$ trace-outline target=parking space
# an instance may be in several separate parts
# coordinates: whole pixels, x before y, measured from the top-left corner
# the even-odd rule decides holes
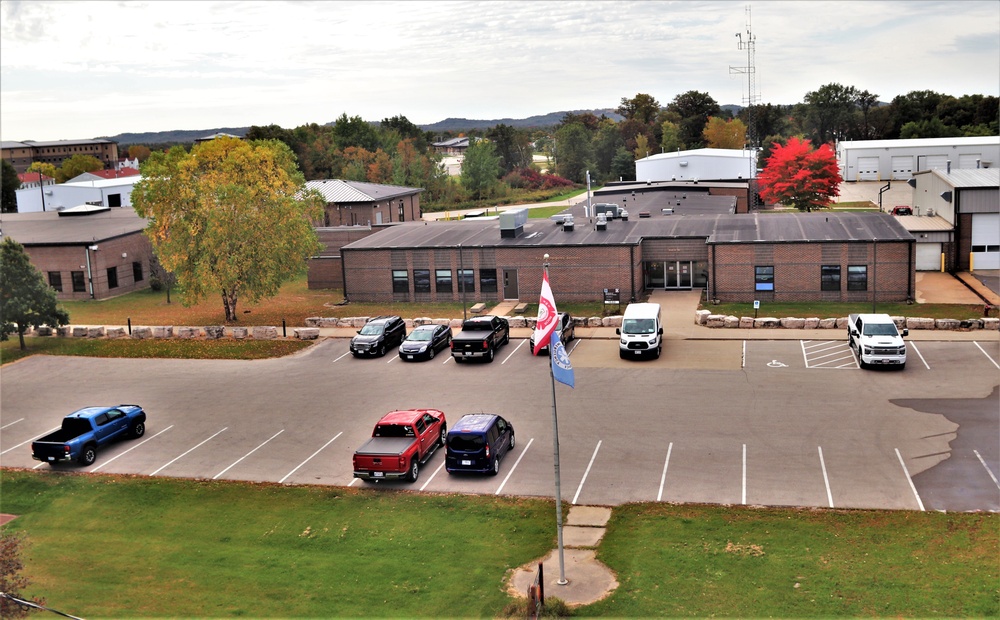
[[[616,505],[633,500],[858,508],[1000,510],[1000,460],[997,379],[1000,346],[996,341],[910,343],[915,356],[903,371],[858,370],[852,354],[844,360],[840,341],[666,341],[662,358],[640,362],[619,359],[615,340],[577,340],[569,347],[578,387],[556,386],[562,496],[571,503]],[[88,471],[111,473],[468,493],[552,497],[554,490],[552,391],[546,359],[529,355],[524,341],[514,339],[491,364],[454,364],[447,355],[417,364],[393,358],[355,359],[346,354],[346,341],[328,340],[301,356],[261,362],[179,362],[171,360],[103,360],[32,358],[4,369],[0,462],[9,467],[50,467],[31,460],[29,443],[76,407],[113,401],[141,403],[149,413],[146,437],[109,446]],[[515,425],[518,446],[504,459],[498,476],[448,475],[441,451],[426,464],[417,483],[364,483],[352,477],[351,454],[370,434],[372,424],[388,410],[414,407],[442,408],[451,422],[470,412],[500,412]],[[109,378],[107,385],[78,387],[46,381],[51,374],[93,372],[100,368]],[[79,465],[65,464],[61,471],[85,471]]]

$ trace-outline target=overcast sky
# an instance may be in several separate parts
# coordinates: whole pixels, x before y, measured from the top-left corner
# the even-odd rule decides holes
[[[742,104],[748,96],[746,77],[730,70],[748,65],[747,51],[738,45],[747,41],[747,6],[756,48],[756,94],[762,103],[791,104],[823,85],[835,82],[878,94],[882,102],[918,89],[954,94],[1000,95],[1000,1],[808,1],[468,2],[223,2],[207,1],[91,2],[3,1],[0,37],[0,137],[4,140],[83,139],[122,133],[276,124],[288,128],[310,123],[328,123],[344,113],[373,121],[401,114],[418,125],[455,117],[479,119],[519,118],[561,111],[617,107],[622,98],[648,93],[665,106],[677,95],[692,90],[709,93],[719,104]]]

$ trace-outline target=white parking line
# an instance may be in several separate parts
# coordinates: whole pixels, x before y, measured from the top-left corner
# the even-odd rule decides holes
[[[5,454],[10,451],[29,443],[31,443],[35,439],[30,439],[5,450],[1,452],[0,451],[0,455]],[[61,425],[43,432],[40,436],[48,435],[48,434],[52,433],[61,428]]]
[[[7,428],[12,425],[24,420],[24,418],[19,419],[2,426],[0,426],[0,430],[6,429]]]
[[[209,441],[229,428],[225,427],[208,438],[182,454],[172,460],[159,468],[150,474],[151,477],[155,475],[170,465]]]
[[[334,359],[331,363],[335,363],[348,356],[349,355],[351,355],[350,351],[349,351]]]
[[[844,351],[844,343],[840,341],[800,341],[806,368],[832,368],[836,369],[851,368],[858,368],[851,350]],[[841,363],[849,359],[850,363]]]
[[[818,451],[827,495],[829,507],[834,508],[829,479],[821,446],[818,446]]]
[[[509,472],[501,484],[497,489],[494,494],[499,495],[509,479],[514,472],[521,460],[527,452],[534,440],[532,437],[527,444]]]
[[[96,467],[95,467],[90,471],[96,471],[111,462],[148,442],[171,429],[174,425],[171,425],[152,436],[135,445],[107,460],[102,460],[102,463]]]
[[[255,448],[226,468],[214,476],[213,475],[213,479],[217,479],[233,467],[262,447],[272,440],[284,431],[284,429],[280,430],[270,438]]]
[[[920,358],[924,364],[926,369],[931,370],[925,359],[920,352],[915,343],[911,341],[908,346],[914,350]]]
[[[575,349],[576,347],[580,345],[582,341],[574,338],[572,345],[572,346],[567,352],[568,355],[571,355]]]
[[[745,505],[746,503],[747,475],[747,453],[746,444],[743,444],[742,467],[743,472],[742,477],[742,504]]]
[[[523,345],[529,341],[527,340],[521,340],[517,347],[516,346],[512,352],[505,358],[501,364],[505,364],[509,360],[517,353]]]
[[[920,511],[925,511],[925,509],[921,499],[917,491],[903,459],[897,447],[895,452],[906,476],[907,480],[919,506]]]
[[[342,431],[341,431],[320,448],[311,455],[287,474],[280,480],[279,479],[279,484],[282,484],[289,477],[293,474],[300,468],[308,462],[334,441],[342,435]]]
[[[670,457],[672,449],[672,441],[669,444],[664,466],[662,471],[658,494],[657,497],[657,501],[661,501],[665,482],[665,478],[667,471]]]
[[[444,466],[444,463],[442,463],[427,480],[420,488],[420,491],[423,491],[430,483],[434,478],[441,470]]]
[[[602,440],[599,440],[595,448],[595,450],[582,478],[572,502],[575,505],[590,471],[602,443]]]
[[[745,339],[742,343],[741,366],[741,368],[745,368],[746,362],[746,342]]]
[[[989,355],[978,342],[974,342],[977,348],[979,348],[982,353],[992,362],[995,367],[1000,368],[1000,364]]]
[[[392,362],[400,359],[398,352],[397,354],[386,361],[387,364],[392,363]]]
[[[996,486],[1000,489],[1000,482],[986,463],[978,451],[974,449],[973,451],[983,466],[987,471],[989,475],[994,482]]]

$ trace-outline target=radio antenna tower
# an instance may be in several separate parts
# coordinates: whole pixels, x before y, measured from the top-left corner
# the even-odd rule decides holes
[[[757,40],[751,29],[751,8],[748,4],[745,9],[746,17],[746,27],[745,38],[743,33],[735,33],[738,40],[738,49],[747,51],[747,65],[742,67],[730,67],[730,74],[745,74],[747,78],[747,94],[742,98],[747,110],[747,146],[751,153],[751,164],[752,168],[750,178],[755,180],[757,163],[754,157],[759,148],[759,139],[755,119],[755,106],[760,101],[756,89],[755,45]],[[756,209],[756,191],[751,190],[751,210]]]

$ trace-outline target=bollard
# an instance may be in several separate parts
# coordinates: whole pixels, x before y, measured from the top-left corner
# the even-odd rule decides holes
[[[128,331],[128,333],[131,337],[132,332],[131,319],[129,316],[127,319]]]
[[[284,318],[282,320],[282,331],[283,337],[287,337],[286,326],[286,322]]]

